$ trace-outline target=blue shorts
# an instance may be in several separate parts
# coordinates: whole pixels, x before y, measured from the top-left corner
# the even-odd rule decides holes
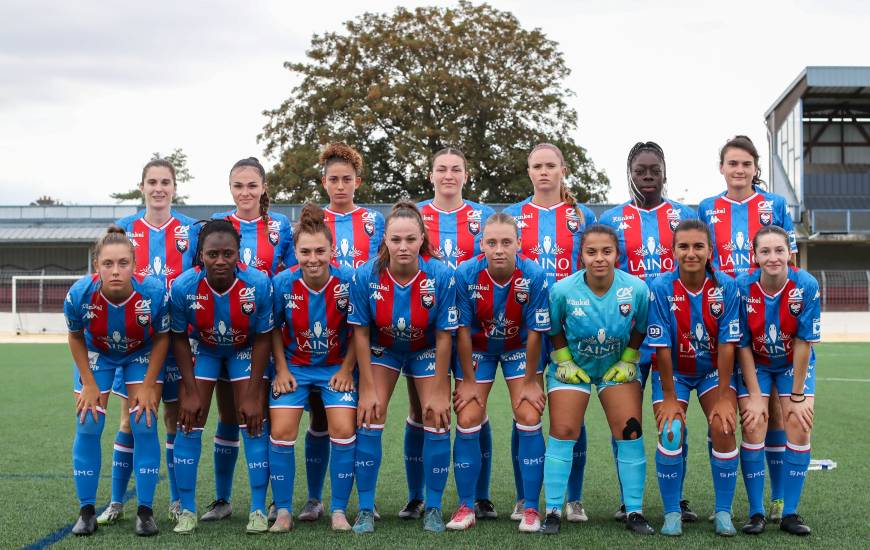
[[[217,381],[221,375],[222,371],[226,368],[227,380],[232,382],[250,379],[251,369],[251,358],[252,348],[248,347],[234,352],[227,356],[216,356],[203,351],[203,347],[198,348],[194,369],[196,379],[212,381]]]
[[[776,387],[778,394],[782,397],[786,397],[791,395],[793,387],[794,375],[793,377],[794,370],[792,366],[773,370],[756,367],[756,373],[762,395],[769,397],[772,387]],[[814,397],[815,384],[814,365],[810,364],[807,373],[804,386],[804,395]],[[737,368],[737,381],[738,397],[747,397],[749,393],[743,381],[742,372]]]
[[[356,390],[349,392],[338,392],[332,389],[329,385],[330,380],[334,374],[340,370],[341,365],[321,367],[303,367],[290,365],[290,370],[297,382],[297,387],[295,391],[277,395],[273,392],[270,393],[269,408],[287,408],[302,409],[307,407],[310,392],[316,388],[320,393],[325,408],[357,408],[358,394]],[[354,376],[355,385],[358,377]]]
[[[178,401],[179,382],[181,378],[180,371],[173,358],[169,357],[164,365],[158,378],[162,378],[162,400],[167,403]],[[126,399],[128,398],[125,377],[124,369],[118,368],[115,372],[113,384],[111,389],[112,393]],[[143,381],[145,371],[142,372],[142,379],[137,382]]]
[[[110,359],[105,355],[98,352],[88,350],[88,360],[91,371],[95,373],[104,370],[113,372],[117,369],[130,364],[143,361],[147,368],[148,359],[150,355],[150,345],[147,349],[137,351],[120,359]]]
[[[270,380],[274,377],[275,371],[274,362],[270,354],[269,362],[264,372],[263,377],[264,380]],[[225,382],[229,382],[234,381],[231,377],[226,364],[223,364],[221,368],[220,372],[218,376],[218,380]]]
[[[92,372],[101,393],[107,393],[114,390],[116,377],[120,376],[123,392],[120,396],[127,399],[126,384],[138,384],[143,382],[147,368],[147,361],[144,365],[134,362],[124,366],[119,366],[114,369],[109,369],[105,368]],[[75,393],[80,393],[83,386],[77,367],[73,366],[73,388]],[[163,384],[162,376],[158,375],[157,384]]]
[[[472,352],[472,359],[475,371],[476,381],[480,383],[493,383],[500,364],[503,376],[506,381],[525,377],[526,359],[526,352],[524,348],[495,355]],[[537,372],[541,375],[544,371],[544,363],[539,361]],[[457,380],[462,380],[462,373],[460,368],[456,376]]]
[[[718,370],[714,370],[705,375],[693,376],[688,376],[677,373],[673,374],[675,391],[678,401],[688,404],[692,390],[696,391],[699,399],[708,392],[717,388],[719,383]],[[659,403],[663,401],[663,394],[660,375],[658,370],[652,370],[652,400],[653,404]],[[729,386],[736,391],[733,376]]]
[[[376,365],[390,369],[413,378],[425,378],[435,376],[435,347],[416,352],[402,353],[397,353],[383,347],[372,345],[371,354],[371,361],[372,365]]]
[[[546,370],[546,386],[548,394],[554,391],[561,390],[567,390],[580,391],[587,394],[591,394],[591,387],[594,383],[599,394],[609,387],[639,382],[639,379],[631,380],[626,382],[604,381],[601,376],[590,376],[592,382],[588,383],[570,384],[559,381],[556,377],[556,366],[552,363]]]

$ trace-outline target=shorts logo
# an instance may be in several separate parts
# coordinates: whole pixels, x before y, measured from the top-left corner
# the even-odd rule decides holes
[[[654,324],[648,327],[648,336],[651,338],[660,338],[663,334],[663,330],[661,326]]]
[[[371,352],[374,357],[378,357],[379,358],[383,356],[384,354],[384,348],[378,347],[372,347]]]
[[[189,247],[189,243],[188,239],[175,239],[175,246],[179,253],[183,253],[187,251]]]
[[[709,310],[711,315],[716,319],[720,318],[723,312],[723,302],[710,302],[709,305]]]
[[[435,302],[435,298],[433,294],[427,293],[421,295],[421,304],[427,309],[431,309]]]
[[[623,304],[619,304],[619,310],[620,314],[624,317],[627,317],[631,312],[632,308],[630,303],[621,303]]]
[[[269,240],[273,246],[277,246],[279,241],[279,233],[275,231],[270,231],[269,234]]]
[[[454,324],[458,323],[458,309],[454,306],[448,307],[448,317],[447,322],[450,324]]]

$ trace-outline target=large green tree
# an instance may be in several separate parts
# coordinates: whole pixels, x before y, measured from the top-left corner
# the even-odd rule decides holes
[[[278,161],[269,176],[270,192],[281,202],[324,201],[317,158],[319,148],[329,141],[343,140],[359,149],[366,161],[365,184],[358,193],[357,201],[390,202],[404,196],[416,199],[432,195],[427,176],[431,154],[445,146],[456,146],[467,154],[471,179],[464,193],[470,198],[493,202],[514,202],[531,194],[525,165],[530,147],[543,140],[560,146],[571,174],[567,182],[580,200],[603,201],[610,184],[604,172],[597,169],[577,141],[577,112],[568,104],[574,93],[565,87],[564,79],[570,72],[557,45],[539,29],[525,30],[511,13],[462,1],[455,7],[398,8],[391,14],[365,14],[344,24],[344,32],[314,35],[305,62],[287,62],[283,66],[302,79],[281,106],[263,113],[270,119],[259,138]]]
[[[154,152],[150,160],[167,160],[174,166],[176,174],[176,185],[187,183],[194,179],[189,170],[187,163],[187,156],[181,148],[176,148],[172,153],[164,157],[158,152]],[[137,182],[134,188],[125,192],[110,193],[110,197],[120,202],[134,200],[144,205],[144,198],[139,188],[139,182]],[[187,197],[176,192],[173,198],[173,204],[184,204]]]

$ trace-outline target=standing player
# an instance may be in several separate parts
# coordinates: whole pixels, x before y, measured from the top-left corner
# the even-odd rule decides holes
[[[231,169],[229,176],[230,191],[236,207],[234,211],[214,214],[212,218],[229,220],[241,237],[239,255],[240,261],[250,268],[258,269],[270,277],[285,268],[295,265],[291,224],[284,214],[269,212],[269,196],[266,188],[265,169],[255,157],[237,161]],[[219,418],[214,439],[214,471],[216,496],[200,520],[205,521],[215,521],[228,518],[232,515],[231,498],[235,465],[239,451],[239,422],[236,416],[236,405],[233,400],[234,392],[225,368],[219,375],[216,387]]]
[[[454,446],[454,474],[461,505],[447,525],[447,529],[464,530],[475,524],[474,497],[481,464],[478,453],[481,423],[486,417],[486,405],[499,364],[508,387],[520,435],[519,452],[525,499],[524,517],[518,528],[522,532],[537,532],[540,528],[538,505],[543,477],[544,438],[540,427],[545,398],[539,379],[542,333],[550,330],[547,281],[542,269],[532,261],[518,254],[520,244],[515,219],[500,212],[488,218],[482,232],[481,247],[484,253],[460,265],[456,272],[459,319],[457,346],[462,375],[455,392],[457,431]]]
[[[793,224],[784,197],[759,190],[760,181],[759,154],[749,137],[738,135],[727,142],[720,152],[720,173],[725,177],[726,191],[701,202],[699,206],[699,216],[710,227],[714,242],[713,267],[733,277],[749,272],[754,265],[752,243],[755,235],[762,227],[775,226],[783,228],[789,236],[790,252],[797,253]],[[775,388],[770,403],[768,430],[766,441],[766,457],[770,472],[771,494],[770,519],[776,522],[781,518],[783,505],[785,472],[783,456],[786,446],[786,438],[781,411]]]
[[[750,519],[743,528],[744,533],[759,534],[765,529],[764,500],[764,461],[765,433],[768,437],[766,412],[773,388],[777,388],[784,418],[787,441],[783,455],[786,473],[783,485],[784,499],[780,528],[790,534],[809,535],[811,530],[796,513],[810,459],[810,438],[813,425],[815,378],[813,374],[815,360],[812,343],[820,341],[821,326],[818,282],[804,270],[793,269],[789,264],[791,238],[787,232],[777,226],[767,226],[756,232],[752,243],[758,270],[738,277],[742,300],[745,329],[740,351],[740,360],[742,377],[738,376],[740,410],[743,418],[743,443],[741,447],[742,470],[749,502]]]
[[[239,235],[231,223],[225,220],[211,220],[201,229],[197,259],[201,266],[187,271],[174,282],[171,289],[171,310],[174,352],[181,375],[179,423],[184,432],[175,440],[175,469],[182,509],[174,532],[182,534],[192,533],[196,527],[196,480],[202,444],[202,431],[208,416],[214,385],[224,369],[231,383],[244,437],[251,496],[247,533],[265,533],[268,527],[265,511],[265,499],[269,481],[267,428],[263,412],[265,391],[263,377],[269,358],[273,325],[271,284],[264,273],[239,263]],[[194,352],[187,337],[189,325],[195,345]]]
[[[556,534],[560,531],[561,515],[570,473],[574,445],[581,429],[593,382],[597,387],[599,400],[605,412],[612,435],[618,442],[617,469],[627,513],[625,528],[639,534],[654,533],[642,514],[646,459],[643,446],[642,419],[642,392],[637,372],[638,350],[646,334],[649,299],[647,285],[639,279],[615,268],[618,246],[617,236],[610,227],[594,223],[584,231],[580,245],[584,269],[556,283],[550,289],[551,342],[554,348],[546,375],[550,417],[550,432],[545,459],[544,480],[547,513],[542,530],[544,534]]]
[[[437,246],[437,253],[453,270],[465,261],[475,258],[479,253],[483,224],[494,212],[492,208],[463,199],[462,190],[468,178],[466,158],[460,150],[453,148],[444,148],[435,153],[432,160],[432,169],[429,176],[434,189],[434,198],[417,203],[423,218],[430,241]],[[409,399],[411,405],[405,433],[406,474],[409,487],[409,501],[400,513],[400,517],[411,519],[419,517],[423,510],[423,478],[422,461],[423,427],[420,415],[419,399],[412,385],[408,385]],[[481,460],[480,476],[475,480],[474,511],[477,517],[483,519],[496,519],[497,513],[489,494],[492,463],[492,432],[488,417],[483,418],[479,437]],[[459,382],[463,377],[455,363],[452,368]]]
[[[360,511],[353,529],[357,533],[372,533],[375,490],[382,454],[382,433],[389,401],[400,373],[412,379],[421,401],[425,434],[423,453],[426,493],[424,530],[436,532],[444,531],[441,503],[450,465],[450,388],[449,371],[453,336],[458,324],[458,313],[455,303],[456,288],[452,270],[432,255],[429,239],[420,213],[412,203],[396,203],[386,221],[385,237],[377,256],[357,270],[352,285],[350,323],[354,325],[354,342],[360,374],[356,467]]]
[[[141,536],[157,535],[158,531],[152,512],[153,496],[159,478],[160,452],[157,430],[157,413],[161,391],[158,385],[162,380],[162,371],[169,344],[168,335],[169,321],[165,288],[160,280],[148,277],[138,280],[134,275],[136,265],[133,247],[121,227],[113,226],[96,242],[94,267],[98,274],[84,276],[71,287],[64,304],[64,312],[69,331],[68,340],[75,367],[74,386],[77,419],[73,453],[73,473],[81,512],[72,530],[75,535],[92,535],[97,528],[94,508],[101,467],[101,436],[105,422],[105,409],[116,370],[121,370],[132,409],[122,411],[122,416],[136,413],[131,425],[135,444],[132,460],[135,466],[138,506],[135,533]]]
[[[697,219],[696,212],[684,205],[665,197],[665,186],[667,182],[666,165],[663,150],[656,142],[637,142],[629,152],[627,162],[627,175],[631,200],[602,214],[600,222],[615,229],[619,240],[619,255],[617,267],[650,283],[657,277],[674,270],[673,231],[682,219]],[[653,350],[645,341],[641,348],[640,368],[642,387],[646,384],[654,357]],[[682,520],[688,522],[697,521],[697,515],[688,506],[688,501],[681,498]],[[684,471],[687,465],[688,455],[687,438],[683,446]],[[616,514],[616,519],[624,521],[625,511],[624,504]],[[613,439],[612,444],[615,456],[616,445]]]
[[[741,339],[739,308],[740,298],[736,283],[729,277],[715,274],[710,264],[712,245],[709,229],[699,219],[681,221],[673,233],[674,256],[679,269],[655,279],[650,286],[650,311],[647,343],[656,350],[657,364],[652,373],[653,403],[660,439],[656,456],[656,470],[665,513],[662,535],[677,536],[682,534],[681,494],[685,475],[682,446],[685,438],[686,411],[692,389],[696,391],[703,411],[708,418],[713,446],[710,458],[715,496],[714,531],[721,536],[734,536],[736,532],[732,524],[731,509],[737,476],[736,419],[736,390],[732,381],[736,345]]]
[[[145,203],[145,210],[119,220],[117,224],[124,229],[133,246],[137,266],[136,277],[153,276],[164,282],[167,289],[176,277],[192,266],[199,228],[195,220],[170,209],[176,189],[175,167],[165,159],[155,159],[145,165],[139,187]],[[134,443],[127,414],[121,414],[120,427],[115,439],[112,467],[112,487],[110,504],[97,519],[99,525],[109,525],[123,517],[123,498],[133,470],[132,454]],[[180,510],[180,503],[174,476],[173,452],[178,413],[178,381],[180,376],[171,351],[167,357],[164,372],[163,394],[166,437],[165,453],[170,493],[169,518],[175,520]],[[121,398],[122,411],[128,409],[126,389],[122,370],[116,370],[113,392]]]
[[[324,220],[332,236],[333,262],[337,265],[353,270],[375,256],[383,236],[384,217],[379,212],[354,204],[354,193],[362,183],[363,159],[357,151],[344,143],[338,142],[329,144],[320,154],[320,163],[323,169],[322,184],[329,198],[329,204],[324,210]],[[331,446],[326,412],[320,394],[319,387],[315,385],[311,389],[306,410],[310,410],[310,424],[305,436],[305,458],[308,499],[298,516],[299,521],[316,521],[323,512],[322,492],[328,466]]]
[[[350,268],[331,265],[333,257],[333,238],[320,207],[310,204],[304,207],[294,232],[298,265],[277,275],[273,281],[276,330],[272,338],[276,369],[270,400],[271,435],[269,460],[278,515],[270,532],[286,532],[292,528],[292,506],[295,471],[295,457],[294,448],[302,412],[312,388],[318,387],[326,410],[332,455],[331,466],[332,530],[347,531],[351,529],[345,513],[352,486],[356,445],[355,431],[357,394],[354,387],[355,355],[353,348],[348,346],[350,334],[347,319],[352,272]]]
[[[559,148],[552,144],[540,143],[533,148],[528,158],[528,173],[535,192],[531,197],[505,208],[504,212],[514,217],[517,221],[523,246],[522,253],[539,264],[544,269],[550,288],[556,282],[578,271],[581,265],[580,239],[587,225],[596,223],[595,214],[588,208],[576,202],[565,181],[568,173],[564,158]],[[567,520],[573,522],[587,521],[588,517],[582,504],[582,495],[586,458],[587,437],[584,425],[581,429],[573,454],[572,469],[568,486]],[[517,494],[517,503],[510,518],[521,521],[523,503],[522,490],[523,484],[519,476],[518,455],[519,433],[515,426],[512,431],[512,453]],[[545,358],[551,349],[547,339],[543,342]]]

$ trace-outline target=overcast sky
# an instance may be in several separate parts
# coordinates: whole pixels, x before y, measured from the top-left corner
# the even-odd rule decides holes
[[[341,23],[362,13],[361,2],[241,2],[219,1],[83,2],[5,1],[0,9],[0,204],[26,204],[44,193],[70,204],[106,204],[110,192],[132,188],[151,152],[167,153],[178,146],[185,149],[194,181],[179,191],[190,196],[189,203],[230,203],[226,172],[238,158],[264,155],[255,137],[265,124],[262,110],[275,107],[288,96],[294,81],[282,62],[302,60],[312,34],[341,30]],[[725,187],[718,170],[718,148],[734,133],[748,134],[763,152],[762,166],[766,168],[767,138],[762,115],[807,65],[870,65],[870,3],[857,1],[719,2],[564,1],[538,2],[494,1],[494,7],[513,12],[525,28],[538,27],[559,44],[571,73],[567,80],[580,121],[576,139],[612,180],[611,203],[628,199],[624,158],[637,140],[656,140],[666,152],[670,195],[695,203]],[[364,2],[368,11],[391,12],[400,3],[385,1]],[[445,2],[401,2],[407,7]]]

